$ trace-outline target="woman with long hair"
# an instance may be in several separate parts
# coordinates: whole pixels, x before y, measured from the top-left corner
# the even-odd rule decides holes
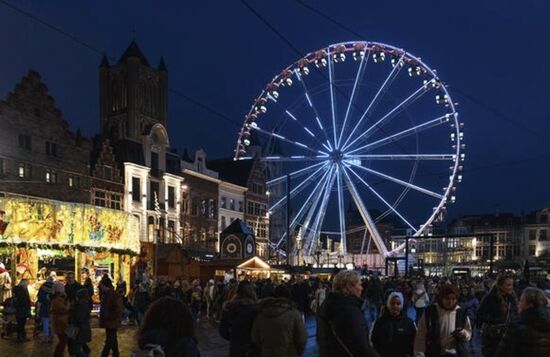
[[[256,349],[252,344],[251,339],[252,327],[258,313],[258,304],[256,294],[251,283],[247,281],[241,281],[237,287],[236,294],[233,299],[225,304],[219,329],[220,335],[231,343],[229,357],[251,357],[259,355]]]
[[[142,350],[160,348],[166,357],[199,357],[200,355],[197,346],[197,341],[195,336],[193,320],[190,312],[186,304],[172,297],[161,297],[151,304],[146,313],[138,333],[138,342],[139,346]]]

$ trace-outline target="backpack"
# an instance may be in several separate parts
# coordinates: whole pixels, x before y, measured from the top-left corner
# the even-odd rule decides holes
[[[144,349],[141,349],[136,351],[132,351],[131,355],[129,356],[134,357],[164,357],[165,355],[164,351],[160,345],[152,344],[147,344]]]

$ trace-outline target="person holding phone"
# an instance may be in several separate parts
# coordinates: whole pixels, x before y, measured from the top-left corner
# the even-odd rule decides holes
[[[435,304],[429,306],[419,321],[417,334],[415,339],[414,352],[414,357],[470,357],[466,343],[470,340],[472,330],[470,321],[465,311],[458,306],[459,289],[451,284],[445,284],[440,287]]]

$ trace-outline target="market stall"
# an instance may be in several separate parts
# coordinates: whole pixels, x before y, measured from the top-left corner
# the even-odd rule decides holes
[[[131,257],[140,253],[138,219],[122,211],[82,204],[69,203],[51,200],[14,197],[2,197],[0,203],[0,257],[10,269],[14,280],[28,279],[32,285],[40,284],[49,272],[55,271],[61,280],[71,270],[77,278],[89,277],[96,283],[105,272],[116,279],[121,276],[128,283],[130,275]]]

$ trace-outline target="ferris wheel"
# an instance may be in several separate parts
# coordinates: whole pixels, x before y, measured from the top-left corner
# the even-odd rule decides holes
[[[456,107],[445,85],[433,70],[419,58],[406,51],[387,44],[361,41],[333,44],[309,54],[282,70],[263,89],[246,115],[236,145],[234,160],[249,160],[254,158],[254,147],[262,146],[259,156],[267,167],[267,185],[270,192],[269,212],[272,216],[290,210],[290,229],[300,241],[304,255],[312,256],[322,234],[329,235],[340,241],[339,252],[345,255],[348,251],[346,236],[354,226],[361,225],[384,257],[392,254],[384,242],[380,226],[385,220],[415,236],[421,235],[444,213],[447,203],[455,202],[456,184],[462,180],[462,166],[465,159],[462,126],[458,119]],[[278,248],[287,238],[284,229],[272,242]],[[359,217],[360,222],[352,222],[351,216]],[[293,182],[287,192],[287,180]]]

